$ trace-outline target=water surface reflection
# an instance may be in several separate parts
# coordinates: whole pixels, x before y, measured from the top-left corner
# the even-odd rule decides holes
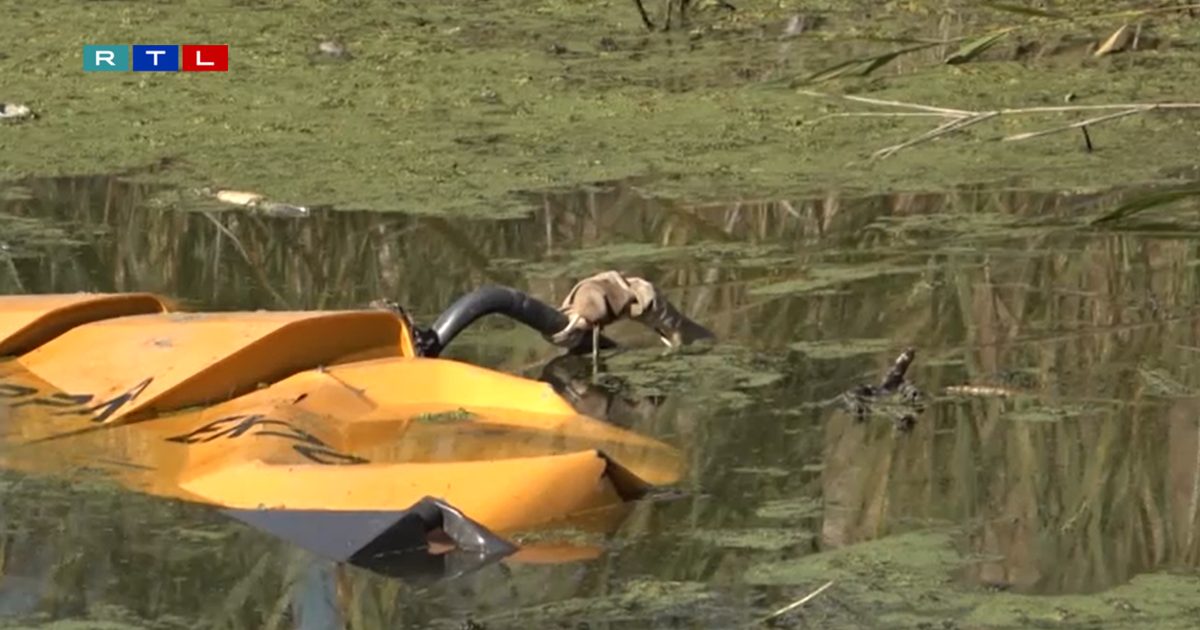
[[[503,282],[556,302],[579,276],[613,266],[656,280],[680,306],[723,338],[715,361],[699,356],[664,357],[634,329],[617,332],[636,349],[611,361],[610,387],[625,386],[616,401],[580,389],[591,409],[613,411],[615,421],[687,449],[691,467],[682,500],[638,506],[597,560],[558,566],[495,567],[417,596],[414,585],[329,566],[196,508],[86,490],[20,491],[40,482],[13,479],[4,499],[5,557],[0,603],[7,616],[71,617],[106,606],[137,619],[206,618],[221,626],[292,627],[298,619],[340,618],[354,626],[479,618],[498,628],[543,615],[552,620],[703,620],[705,624],[742,621],[776,603],[775,594],[739,580],[752,566],[938,524],[959,528],[963,552],[977,559],[956,578],[1031,593],[1093,592],[1125,581],[1138,572],[1200,565],[1200,458],[1196,239],[1187,232],[1093,232],[1076,227],[1082,211],[1115,203],[1125,193],[1063,194],[974,188],[860,198],[842,195],[701,205],[643,197],[632,182],[537,197],[528,218],[489,222],[324,210],[305,218],[266,217],[226,211],[112,177],[27,182],[0,195],[0,290],[7,292],[155,290],[201,308],[340,308],[392,296],[426,322],[458,295],[485,282]],[[873,379],[910,343],[919,349],[910,377],[934,397],[912,431],[903,434],[882,420],[859,423],[828,401],[854,383]],[[535,335],[497,324],[463,338],[453,354],[537,377],[555,352]],[[948,395],[945,386],[987,386],[1008,396]]]

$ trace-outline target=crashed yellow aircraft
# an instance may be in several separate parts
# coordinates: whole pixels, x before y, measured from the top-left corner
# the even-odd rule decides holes
[[[501,558],[543,560],[546,554],[510,543],[512,535],[575,520],[608,523],[652,487],[678,481],[683,460],[673,447],[578,413],[551,385],[437,356],[456,334],[483,315],[500,312],[550,335],[567,323],[560,311],[507,287],[485,287],[458,300],[428,329],[418,328],[400,307],[308,312],[173,312],[166,300],[152,294],[71,294],[0,296],[0,468],[77,479],[100,474],[138,492],[214,506],[234,517],[320,555],[397,576],[413,566],[459,553],[455,571]],[[593,342],[585,337],[574,350],[590,350]]]

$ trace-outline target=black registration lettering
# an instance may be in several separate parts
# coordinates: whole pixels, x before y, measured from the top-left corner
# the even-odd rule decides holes
[[[12,400],[34,395],[38,393],[38,389],[6,383],[0,383],[0,399],[8,400]]]
[[[210,442],[219,439],[237,439],[253,432],[255,437],[273,437],[292,441],[294,450],[311,461],[325,465],[342,465],[368,463],[367,459],[336,451],[317,437],[285,421],[268,418],[260,414],[223,417],[208,423],[186,434],[170,437],[167,441],[186,444]]]
[[[48,396],[35,398],[18,402],[11,405],[13,409],[28,406],[42,406],[54,408],[74,408],[85,405],[91,401],[93,396],[88,394],[78,395],[74,395],[59,393]]]
[[[146,379],[126,392],[117,396],[110,400],[86,409],[87,413],[93,414],[92,421],[98,423],[104,422],[114,414],[122,407],[137,398],[149,385],[153,381],[153,377]]]

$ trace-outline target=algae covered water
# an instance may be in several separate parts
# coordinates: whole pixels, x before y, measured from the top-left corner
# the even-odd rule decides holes
[[[4,615],[14,620],[101,619],[134,627],[174,627],[195,621],[234,627],[457,626],[468,620],[489,627],[544,625],[727,627],[756,620],[831,580],[834,586],[780,623],[875,627],[959,624],[963,627],[1025,627],[1036,622],[1121,626],[1139,618],[1184,628],[1196,619],[1196,476],[1200,466],[1196,412],[1196,247],[1185,212],[1170,231],[1161,224],[1102,230],[1086,227],[1088,218],[1160,192],[1122,189],[1089,194],[969,188],[953,191],[856,197],[826,196],[697,204],[645,195],[633,181],[531,198],[528,217],[474,221],[319,209],[301,218],[215,210],[185,193],[112,177],[32,181],[6,189],[6,292],[151,290],[173,295],[191,308],[351,308],[381,295],[395,296],[425,322],[461,293],[486,282],[510,284],[552,302],[580,275],[611,266],[656,279],[675,303],[719,334],[719,345],[667,355],[637,326],[613,329],[626,348],[604,356],[605,373],[593,380],[587,365],[549,367],[556,351],[531,331],[492,321],[457,341],[453,355],[535,378],[572,378],[588,410],[684,449],[690,471],[671,496],[642,501],[612,534],[556,532],[604,547],[599,558],[558,565],[496,566],[450,582],[410,583],[330,564],[199,508],[91,487],[12,477],[5,494],[6,556]],[[926,406],[907,431],[883,408],[859,420],[835,402],[842,390],[877,379],[906,345],[918,350],[908,378],[926,393]]]
[[[564,361],[537,333],[491,319],[456,339],[449,356],[565,386],[582,410],[681,448],[689,467],[684,481],[635,504],[614,531],[543,531],[537,536],[597,546],[599,555],[566,563],[495,565],[450,581],[394,579],[324,561],[204,508],[120,491],[82,474],[73,482],[0,474],[0,628],[466,628],[827,627],[850,628],[1191,628],[1200,626],[1200,226],[1196,66],[1200,23],[1183,3],[697,2],[686,26],[647,32],[632,2],[437,3],[203,0],[187,6],[139,1],[0,4],[0,101],[33,115],[0,119],[0,294],[151,290],[189,309],[337,309],[394,299],[425,325],[458,296],[485,283],[509,285],[556,304],[579,278],[611,268],[653,280],[681,310],[716,333],[720,343],[669,353],[639,326],[618,324],[598,377],[588,362]],[[219,39],[230,43],[230,72],[219,75],[84,75],[78,68],[82,33],[93,43]],[[920,409],[880,403],[858,418],[840,395],[882,376],[906,347],[917,353],[906,377],[924,394]],[[273,202],[254,210],[219,202],[213,190],[249,191]],[[669,3],[644,1],[658,27]]]

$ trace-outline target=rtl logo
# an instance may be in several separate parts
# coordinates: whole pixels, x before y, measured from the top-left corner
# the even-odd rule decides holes
[[[85,72],[197,72],[228,72],[228,45],[85,45],[83,53],[83,68]]]

